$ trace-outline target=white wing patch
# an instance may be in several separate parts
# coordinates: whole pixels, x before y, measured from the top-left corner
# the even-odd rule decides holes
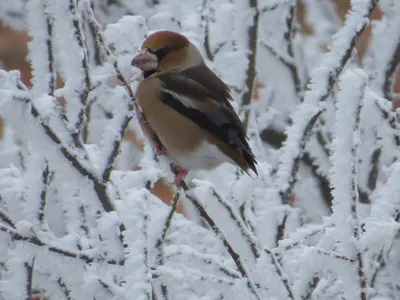
[[[191,98],[181,94],[176,93],[170,90],[163,88],[162,87],[162,91],[169,94],[173,97],[179,101],[184,105],[189,108],[196,108],[194,105],[194,100]]]

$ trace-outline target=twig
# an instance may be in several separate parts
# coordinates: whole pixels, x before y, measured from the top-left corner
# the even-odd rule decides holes
[[[285,273],[282,267],[272,250],[268,248],[264,248],[265,253],[267,253],[269,255],[278,275],[281,279],[285,287],[290,299],[294,300],[295,298],[294,293],[292,289],[292,285],[290,282],[289,277]]]
[[[352,263],[356,262],[355,261],[354,259],[347,257],[343,255],[341,255],[333,251],[328,251],[320,248],[314,247],[309,247],[309,249],[310,249],[317,252],[319,254],[326,256],[332,257],[336,259],[338,259]]]
[[[248,61],[248,66],[246,76],[246,87],[241,100],[241,106],[246,107],[251,103],[253,92],[254,83],[256,75],[256,58],[257,54],[258,34],[259,17],[258,6],[258,0],[248,0],[250,8],[253,12],[252,23],[248,29],[248,53],[247,57]],[[247,110],[244,117],[243,124],[244,128],[247,130],[250,112],[251,111]]]
[[[0,224],[0,231],[6,233],[10,236],[12,240],[19,241],[24,241],[40,247],[45,247],[48,251],[56,253],[66,257],[73,258],[77,258],[82,260],[86,263],[91,263],[95,261],[104,262],[111,265],[124,265],[124,260],[117,261],[115,260],[106,260],[101,257],[91,257],[79,251],[73,251],[53,246],[43,241],[36,236],[25,236],[20,234],[15,230],[7,226]]]
[[[210,187],[212,194],[218,201],[228,212],[233,221],[235,222],[241,233],[241,234],[245,239],[248,244],[250,249],[253,254],[254,258],[257,260],[260,256],[260,252],[258,248],[257,241],[253,234],[252,234],[244,223],[243,221],[237,213],[227,201],[221,197],[214,187]]]
[[[33,258],[31,263],[25,262],[24,266],[25,266],[27,274],[27,278],[26,293],[26,300],[31,300],[32,298],[33,277],[33,268],[35,259]]]
[[[384,76],[384,80],[382,88],[384,97],[390,101],[394,100],[393,99],[393,86],[395,81],[396,69],[399,63],[400,59],[400,35],[399,37],[399,41],[391,59],[389,61]]]
[[[120,146],[124,136],[129,123],[132,118],[132,114],[128,114],[124,116],[124,117],[119,129],[117,138],[114,141],[112,149],[107,159],[106,167],[105,168],[102,175],[102,179],[106,182],[109,181],[111,173],[114,167],[115,163],[117,157],[120,152]],[[129,104],[128,107],[128,113],[132,111],[133,110],[133,106]]]
[[[350,28],[355,30],[353,35],[344,42],[348,45],[341,43],[334,43],[331,51],[325,56],[330,58],[331,53],[340,54],[335,57],[334,64],[329,59],[329,72],[324,73],[325,79],[318,78],[312,78],[310,82],[324,82],[325,85],[322,89],[320,85],[314,87],[306,93],[304,100],[307,104],[298,108],[295,115],[303,116],[303,110],[309,110],[311,106],[315,106],[320,102],[326,101],[338,79],[338,77],[350,57],[352,52],[359,37],[365,28],[372,13],[379,0],[369,0],[369,4],[365,11],[362,19],[360,19],[361,24],[357,24],[354,20],[349,21],[352,16],[357,19],[360,17],[355,13],[349,15],[349,19],[340,31],[347,32]],[[304,148],[310,135],[314,125],[323,110],[321,107],[319,112],[315,114],[311,114],[305,119],[300,117],[299,121],[295,120],[287,132],[288,136],[282,151],[277,179],[283,203],[288,203],[291,192],[297,179],[296,176],[298,171],[299,163],[304,152]],[[297,137],[298,131],[293,128],[304,128],[302,135]],[[296,155],[291,155],[292,149],[296,149]],[[287,169],[291,169],[290,173],[286,175]],[[290,166],[282,166],[282,164],[290,164]],[[318,89],[317,93],[314,89]]]
[[[183,255],[189,256],[193,259],[195,259],[207,265],[211,265],[217,269],[221,272],[233,279],[238,279],[242,276],[236,271],[224,265],[214,258],[214,256],[203,253],[184,245],[180,245],[178,246],[168,246],[168,253],[167,258],[171,258],[175,256],[185,256]]]
[[[143,288],[147,300],[151,300],[152,294],[151,290],[153,290],[153,289],[151,281],[151,273],[149,263],[149,258],[148,237],[148,228],[149,218],[148,211],[149,213],[148,204],[148,200],[146,195],[145,197],[145,201],[144,205],[146,205],[146,207],[142,208],[143,210],[143,223],[142,232],[144,241],[143,244],[144,262],[145,272],[143,281],[144,280],[150,288],[149,289]]]
[[[250,274],[242,260],[240,256],[233,248],[230,244],[221,230],[214,221],[208,214],[200,202],[195,195],[183,180],[181,182],[182,187],[185,192],[187,199],[191,201],[198,211],[201,217],[206,221],[217,236],[222,240],[223,244],[232,258],[238,268],[241,275],[246,278],[248,287],[250,291],[256,298],[260,300],[262,299],[252,278]]]
[[[44,12],[46,16],[47,32],[47,39],[46,41],[48,57],[48,65],[50,77],[48,84],[48,94],[52,96],[54,96],[55,87],[56,81],[56,76],[55,65],[53,43],[53,19],[50,14],[49,15],[46,11],[47,6],[48,8],[48,0],[44,2],[45,7]]]
[[[92,89],[92,85],[90,77],[90,70],[88,54],[87,48],[84,42],[84,35],[78,12],[78,9],[76,0],[70,0],[69,5],[69,9],[73,18],[72,22],[74,29],[74,34],[78,45],[81,51],[82,57],[81,65],[83,72],[83,89],[79,93],[80,102],[81,106],[78,115],[77,121],[75,125],[75,129],[76,131],[72,134],[80,136],[82,132],[82,128],[86,126],[87,119],[86,118],[86,112],[88,104],[88,100],[89,94]]]
[[[279,193],[281,197],[283,204],[288,204],[292,191],[297,180],[296,176],[300,165],[300,162],[304,153],[304,150],[307,143],[311,134],[311,129],[312,131],[313,126],[323,111],[319,109],[310,119],[302,134],[302,138],[300,142],[298,150],[300,152],[296,156],[293,162],[291,171],[289,181],[286,188],[281,189]]]
[[[189,280],[193,280],[193,277],[198,277],[200,281],[204,281],[208,279],[208,280],[212,282],[216,282],[219,284],[225,284],[229,286],[234,286],[236,283],[237,285],[236,281],[229,278],[224,278],[217,276],[213,274],[207,274],[199,272],[198,269],[195,269],[189,268],[185,266],[181,266],[179,270],[185,272],[190,273],[191,276]],[[163,275],[172,276],[175,274],[174,269],[169,267],[170,268],[157,267],[153,269],[152,274],[158,278],[159,277]]]
[[[164,262],[163,251],[162,249],[164,245],[165,239],[167,232],[171,225],[172,219],[176,211],[178,204],[180,196],[180,192],[176,192],[172,202],[172,205],[166,219],[160,236],[157,240],[156,244],[155,245],[157,252],[156,259],[158,263],[158,264],[163,265]]]
[[[358,267],[359,286],[361,290],[359,295],[361,300],[367,300],[368,295],[367,280],[364,268],[364,262],[362,254],[356,243],[361,239],[362,232],[358,215],[357,208],[359,196],[358,193],[358,150],[360,146],[361,122],[360,117],[367,87],[367,77],[365,73],[358,71],[348,71],[342,77],[341,93],[340,93],[337,105],[336,121],[336,135],[332,145],[333,153],[331,157],[332,167],[332,173],[331,177],[332,185],[332,193],[334,201],[332,219],[336,220],[335,224],[342,225],[340,223],[345,220],[349,222],[348,231],[351,232],[355,240],[353,247],[357,249],[356,260]],[[347,100],[349,94],[351,94],[354,100],[349,104]],[[342,176],[348,176],[348,178],[344,184]]]
[[[377,146],[377,147],[374,151],[371,156],[371,168],[368,176],[367,183],[368,188],[372,191],[374,191],[376,187],[377,180],[380,168],[380,159],[382,152],[382,148],[381,146]]]
[[[14,229],[15,229],[15,224],[11,219],[6,212],[1,209],[0,210],[0,219],[5,223]]]
[[[57,282],[60,288],[62,289],[63,293],[65,296],[67,300],[72,300],[72,298],[70,294],[70,292],[65,283],[61,277],[60,276],[57,280]]]
[[[48,188],[52,179],[53,173],[54,172],[50,172],[48,163],[46,160],[44,169],[42,173],[42,185],[43,183],[42,190],[40,196],[40,204],[38,214],[38,218],[39,222],[43,225],[44,216],[44,212],[46,203],[46,200]]]
[[[209,18],[209,14],[207,11],[207,6],[208,0],[203,0],[202,6],[202,10],[201,19],[203,23],[204,21],[204,46],[207,58],[211,61],[215,60],[214,59],[214,55],[212,52],[210,43],[209,30],[209,22],[210,22]]]
[[[293,0],[289,6],[289,13],[286,19],[286,29],[284,33],[284,39],[287,45],[287,52],[289,56],[292,59],[293,63],[288,66],[291,75],[295,88],[296,95],[299,95],[301,88],[301,83],[297,67],[295,63],[295,58],[294,56],[293,45],[294,25],[296,17],[296,9],[297,1]]]

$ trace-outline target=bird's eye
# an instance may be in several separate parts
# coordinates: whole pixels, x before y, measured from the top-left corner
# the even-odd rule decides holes
[[[153,53],[157,56],[157,57],[159,61],[160,61],[166,57],[172,50],[168,47],[165,47],[160,49]]]

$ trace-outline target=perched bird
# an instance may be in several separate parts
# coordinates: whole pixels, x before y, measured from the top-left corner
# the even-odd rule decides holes
[[[252,171],[257,174],[255,157],[249,146],[244,128],[230,102],[232,98],[226,84],[206,66],[198,49],[183,35],[169,31],[159,31],[149,36],[143,43],[141,50],[132,61],[132,65],[143,71],[143,77],[136,91],[136,96],[146,121],[141,120],[141,125],[145,134],[151,142],[157,154],[166,153],[173,159],[179,170],[176,174],[175,184],[179,185],[189,170],[198,169],[211,169],[226,161],[238,166],[248,174]]]

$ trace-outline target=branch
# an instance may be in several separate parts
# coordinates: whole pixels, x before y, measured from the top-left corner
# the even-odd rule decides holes
[[[51,14],[46,13],[46,9],[48,6],[48,1],[45,1],[45,9],[44,11],[46,16],[47,32],[48,36],[46,41],[48,57],[48,66],[50,77],[48,84],[48,94],[52,96],[54,96],[55,87],[56,83],[56,75],[55,66],[54,53],[53,46],[52,42],[54,37],[53,34],[53,18],[49,15]]]
[[[88,264],[94,262],[104,262],[111,265],[124,265],[124,260],[117,261],[115,260],[106,260],[101,257],[92,257],[79,251],[72,251],[53,246],[43,241],[36,236],[26,236],[19,234],[16,230],[4,225],[0,224],[0,231],[4,232],[10,236],[12,240],[17,241],[24,241],[37,246],[41,247],[45,247],[48,251],[59,254],[65,257],[79,259],[83,261]]]
[[[78,46],[80,49],[82,57],[81,65],[83,72],[83,87],[81,91],[78,91],[81,105],[78,115],[77,121],[75,125],[75,130],[74,135],[81,135],[83,127],[86,127],[86,113],[88,105],[88,98],[89,94],[92,89],[92,85],[90,77],[90,70],[88,54],[87,48],[84,42],[84,35],[80,18],[78,13],[77,0],[69,0],[69,9],[73,18],[72,17],[72,21],[74,29],[74,33]]]
[[[32,292],[33,274],[33,268],[35,259],[33,258],[32,262],[31,263],[25,262],[24,266],[25,266],[27,274],[27,278],[26,295],[26,300],[31,300],[32,298]]]
[[[248,53],[249,53],[247,57],[248,61],[248,66],[246,76],[246,88],[241,100],[241,106],[244,107],[248,106],[251,102],[252,97],[253,93],[253,88],[256,75],[256,61],[258,38],[259,12],[258,11],[258,0],[248,0],[250,8],[253,12],[252,23],[249,27],[248,32]],[[251,111],[247,110],[244,117],[243,124],[244,128],[247,130],[250,112]]]
[[[288,67],[295,87],[296,96],[297,94],[298,96],[302,88],[301,87],[301,83],[297,67],[295,63],[295,59],[294,55],[293,46],[294,24],[296,16],[296,11],[297,1],[295,0],[290,3],[289,8],[289,14],[286,19],[286,29],[284,33],[284,39],[287,45],[287,52],[290,58],[292,59],[293,63]]]
[[[358,165],[361,128],[360,116],[367,88],[367,75],[358,69],[353,71],[347,71],[341,78],[340,91],[337,104],[337,108],[335,124],[335,137],[332,144],[332,157],[331,155],[332,169],[331,180],[332,184],[333,206],[333,213],[332,218],[337,226],[341,226],[346,223],[350,224],[342,229],[337,229],[343,231],[342,236],[352,235],[355,241],[352,243],[357,252],[357,258],[359,283],[361,288],[360,295],[360,300],[366,300],[368,296],[367,281],[364,266],[364,262],[361,251],[356,243],[361,239],[361,231],[357,208],[359,196],[358,191]],[[348,101],[349,95],[353,101]],[[343,181],[344,175],[347,180]],[[352,238],[349,236],[345,240]]]
[[[65,283],[61,277],[60,276],[57,280],[57,282],[59,286],[63,292],[63,293],[65,296],[67,300],[72,300],[72,298],[70,294],[70,292],[67,287]]]
[[[396,70],[400,60],[400,37],[399,35],[397,46],[391,58],[388,62],[388,63],[385,74],[384,75],[384,80],[382,88],[384,97],[390,101],[394,100],[393,99],[393,87],[395,80]]]
[[[230,216],[237,226],[240,231],[241,234],[245,239],[253,255],[256,260],[260,257],[260,252],[258,248],[256,237],[251,233],[243,221],[231,205],[231,204],[221,197],[214,187],[210,186],[209,188],[211,189],[212,194],[218,201],[228,212]]]
[[[0,210],[0,219],[9,226],[14,229],[15,229],[15,224],[11,219],[6,212],[1,209]]]
[[[184,245],[180,245],[178,246],[168,246],[168,253],[166,258],[171,258],[174,256],[182,256],[186,255],[191,257],[191,259],[195,259],[207,265],[211,265],[227,276],[231,277],[233,279],[240,279],[241,275],[236,271],[224,265],[215,259],[213,255],[210,255],[203,253]]]
[[[47,161],[45,161],[45,165],[44,169],[42,173],[42,185],[43,183],[42,190],[40,196],[41,202],[40,200],[40,205],[38,213],[38,219],[41,225],[42,224],[43,224],[44,217],[44,213],[48,188],[53,176],[54,172],[50,172],[49,170],[49,166]]]
[[[190,200],[195,207],[198,211],[201,217],[206,221],[217,236],[221,238],[223,244],[232,258],[238,269],[242,277],[246,278],[248,287],[251,293],[259,300],[263,299],[262,298],[258,291],[256,286],[250,274],[242,260],[239,254],[235,251],[227,240],[220,228],[216,224],[214,221],[208,214],[196,196],[182,179],[182,187],[188,200]]]
[[[282,282],[285,287],[290,299],[294,300],[295,299],[294,295],[289,278],[285,273],[283,269],[278,260],[273,252],[273,251],[268,248],[264,248],[265,253],[267,253],[269,255],[279,277],[281,278]]]
[[[315,108],[318,104],[326,101],[338,79],[338,77],[350,57],[352,52],[359,37],[368,24],[370,17],[379,0],[370,0],[361,6],[361,11],[353,11],[347,18],[346,23],[335,36],[343,39],[335,38],[330,52],[326,54],[320,65],[322,66],[316,69],[311,80],[310,90],[306,92],[303,103],[298,108],[293,115],[293,123],[287,130],[287,139],[282,149],[276,183],[280,191],[283,203],[288,203],[291,192],[296,182],[299,163],[304,152],[304,148],[311,133],[314,125],[320,114],[324,111],[324,107],[319,107],[316,112],[310,113],[310,110]],[[347,32],[352,32],[351,36]]]

